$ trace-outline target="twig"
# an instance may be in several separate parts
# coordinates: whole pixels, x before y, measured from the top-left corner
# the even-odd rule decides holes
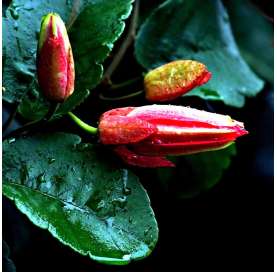
[[[127,86],[128,86],[140,81],[141,79],[142,81],[142,77],[141,76],[139,77],[133,78],[120,83],[113,83],[113,84],[110,88],[110,90],[116,90],[124,88]]]
[[[127,50],[132,43],[135,37],[137,24],[138,20],[139,10],[139,0],[136,0],[134,6],[133,14],[132,15],[130,25],[125,39],[118,50],[112,62],[105,72],[102,81],[103,83],[111,82],[111,77],[117,67],[118,66]]]
[[[67,30],[68,32],[71,28],[73,24],[76,20],[78,16],[80,8],[80,0],[74,0],[71,12],[69,18],[68,22],[66,24]]]
[[[261,14],[264,18],[272,23],[274,23],[274,17],[273,19],[270,15],[266,14],[267,13],[263,10],[262,10],[260,6],[255,3],[250,2],[250,6],[251,4],[257,11],[261,13]]]
[[[99,95],[99,97],[101,100],[110,101],[117,101],[126,99],[134,97],[142,94],[143,92],[144,94],[144,90],[139,90],[141,91],[138,91],[134,93],[129,94],[124,96],[116,97],[108,97],[104,96],[101,92]]]

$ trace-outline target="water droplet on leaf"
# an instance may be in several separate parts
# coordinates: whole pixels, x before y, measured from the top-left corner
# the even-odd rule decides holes
[[[17,140],[15,138],[11,138],[9,139],[8,140],[9,145],[10,144],[15,142]]]
[[[18,30],[18,23],[16,22],[14,22],[14,26],[13,24],[15,30]]]
[[[123,255],[122,259],[125,260],[130,260],[131,254],[127,254]]]
[[[10,11],[10,13],[13,19],[17,20],[19,18],[19,14],[18,13],[17,8],[11,8]]]
[[[29,172],[26,164],[24,164],[20,169],[20,178],[22,183],[25,183],[29,178]]]
[[[57,160],[54,158],[48,158],[48,163],[51,164],[55,162]]]
[[[131,188],[127,187],[124,187],[123,190],[123,194],[128,195],[132,194],[131,193]]]
[[[29,68],[27,65],[20,62],[16,62],[15,65],[16,71],[17,73],[17,77],[21,80],[25,82],[28,82],[32,80],[34,76],[34,72],[33,74],[32,72],[28,70]]]
[[[105,220],[107,227],[112,227],[113,226],[114,218],[115,217],[110,217]]]
[[[144,235],[146,236],[152,228],[150,225],[148,228],[144,230]]]
[[[39,184],[45,182],[46,181],[45,178],[45,173],[41,173],[41,174],[37,176],[37,181]]]
[[[102,200],[98,202],[100,203],[97,204],[96,210],[98,211],[103,208],[105,207],[105,202],[106,201]]]
[[[124,208],[127,203],[127,197],[125,196],[121,197],[120,197],[112,200],[112,204],[121,208]]]

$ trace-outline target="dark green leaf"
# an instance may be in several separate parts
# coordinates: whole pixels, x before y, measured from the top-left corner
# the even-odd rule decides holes
[[[263,88],[263,83],[250,69],[240,55],[231,30],[228,16],[222,4],[219,0],[168,0],[157,8],[154,13],[150,16],[142,26],[138,34],[135,51],[138,62],[146,68],[151,69],[173,60],[180,59],[193,59],[205,63],[214,76],[207,84],[192,91],[188,95],[195,95],[205,99],[220,100],[229,105],[239,107],[244,105],[245,97],[255,95]]]
[[[220,181],[223,174],[224,170],[228,168],[231,162],[231,159],[236,153],[235,145],[234,144],[226,148],[221,150],[208,152],[185,156],[177,157],[173,158],[176,164],[176,168],[170,169],[159,169],[158,172],[159,177],[164,184],[170,189],[177,193],[178,196],[184,198],[192,197],[198,194],[211,188]]]
[[[23,0],[14,0],[5,13],[7,17],[3,19],[3,29],[4,59],[5,67],[4,65],[3,83],[5,90],[2,97],[7,101],[11,103],[22,100],[22,98],[34,82],[36,68],[35,65],[37,41],[40,25],[41,17],[50,11],[59,13],[69,28],[69,33],[75,61],[76,77],[76,84],[74,93],[60,108],[57,114],[64,114],[78,105],[87,97],[88,91],[97,85],[102,77],[103,69],[101,64],[112,50],[113,44],[118,38],[124,30],[124,24],[123,20],[127,18],[131,12],[132,0],[102,0],[98,1],[92,0],[76,0],[72,1],[52,0],[41,0],[37,1]],[[42,104],[38,108],[46,108],[38,112],[43,112],[47,111],[47,104],[42,97],[38,101],[35,101],[36,105],[32,105],[33,101],[25,101],[24,110],[20,107],[20,111],[27,119],[37,119],[39,114],[33,115],[33,109],[38,107],[38,103]],[[30,110],[26,106],[29,104]],[[41,95],[36,87],[37,92]]]
[[[274,59],[273,40],[274,36],[273,29],[273,24],[252,4],[246,0],[228,0],[226,3],[235,37],[242,55],[254,70],[261,76],[273,84],[274,77],[273,73],[274,65]]]
[[[146,193],[136,177],[126,169],[120,169],[110,166],[106,158],[100,156],[93,145],[80,143],[80,138],[75,135],[61,133],[47,135],[47,134],[7,141],[3,145],[3,191],[6,196],[14,201],[19,210],[25,214],[35,225],[49,230],[52,235],[81,254],[88,255],[93,259],[105,263],[122,265],[134,260],[143,258],[150,254],[157,241],[158,235],[157,224]]]

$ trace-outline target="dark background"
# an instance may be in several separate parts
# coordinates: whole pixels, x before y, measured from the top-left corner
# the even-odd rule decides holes
[[[124,267],[108,266],[99,264],[86,257],[81,256],[69,248],[63,245],[46,231],[36,227],[23,215],[17,210],[12,202],[3,197],[3,249],[4,258],[3,267],[5,272],[12,267],[10,259],[14,262],[17,271],[74,271],[78,272],[89,271],[105,272],[110,271],[133,271],[148,272],[165,270],[178,271],[264,271],[273,271],[273,91],[272,86],[267,84],[262,92],[255,98],[247,99],[246,106],[240,110],[227,107],[217,103],[206,104],[198,99],[192,100],[192,104],[202,108],[211,107],[220,112],[226,112],[236,119],[244,121],[247,129],[251,133],[246,137],[239,139],[237,146],[237,155],[232,161],[231,167],[225,172],[221,181],[209,191],[190,199],[177,199],[175,193],[166,191],[154,177],[153,171],[147,170],[141,170],[138,174],[149,195],[160,229],[159,240],[152,254],[147,258]],[[98,110],[109,109],[109,103],[95,103],[97,89],[76,113],[91,122],[91,115],[97,120]],[[120,73],[114,75],[119,80],[123,72],[131,76],[141,69],[134,63],[131,46],[119,68]],[[56,130],[61,128],[85,136],[66,117],[50,126],[47,130]],[[267,16],[273,17],[273,1],[252,1],[264,11]],[[4,103],[3,108],[3,120],[5,121],[12,108]],[[142,98],[141,101],[131,103],[146,104]],[[23,120],[18,119],[11,129]],[[11,253],[8,259],[8,251],[7,245]],[[3,1],[4,5],[10,1]]]

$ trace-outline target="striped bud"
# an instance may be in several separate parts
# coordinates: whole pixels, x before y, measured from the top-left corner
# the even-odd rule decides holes
[[[108,111],[101,116],[99,126],[100,141],[104,144],[109,145],[113,145],[116,153],[125,161],[129,164],[144,167],[168,167],[175,165],[164,157],[170,155],[183,155],[209,151],[225,148],[232,143],[239,137],[248,133],[244,128],[243,123],[234,120],[228,116],[194,109],[187,107],[168,105],[151,105],[147,106],[119,108]]]
[[[37,53],[37,68],[39,85],[42,91],[48,100],[58,102],[62,102],[66,99],[73,93],[75,76],[74,63],[71,47],[65,26],[59,15],[54,13],[50,13],[42,18]]]

